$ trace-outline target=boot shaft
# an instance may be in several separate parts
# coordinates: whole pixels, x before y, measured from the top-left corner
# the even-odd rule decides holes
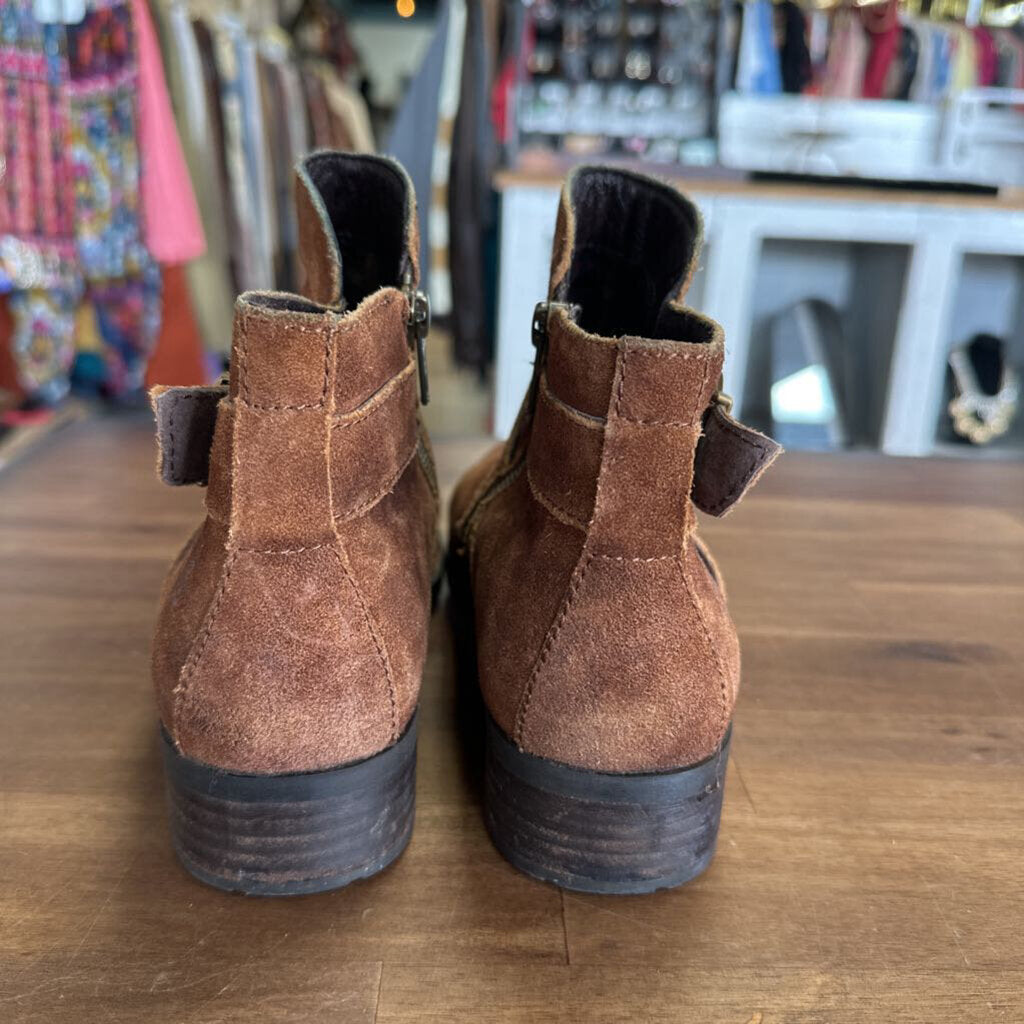
[[[709,325],[707,342],[654,342],[628,337],[614,340],[588,334],[572,323],[565,308],[555,308],[549,319],[547,352],[541,355],[535,408],[526,458],[530,481],[537,496],[587,534],[597,552],[625,557],[652,557],[680,552],[695,524],[691,494],[695,457],[705,413],[717,388],[724,354],[719,330]]]
[[[394,482],[422,444],[415,381],[419,362],[421,387],[425,378],[421,353],[410,345],[422,340],[418,284],[418,233],[413,187],[403,169],[390,159],[318,151],[295,170],[301,257],[308,298],[275,293],[247,293],[237,300],[227,393],[206,388],[156,394],[156,404],[164,445],[165,478],[174,483],[208,479],[207,509],[212,518],[228,526],[230,542],[245,549],[290,549],[328,543],[340,523],[364,510]],[[189,479],[174,480],[173,463],[192,448],[209,454],[186,468]],[[212,439],[188,438],[186,426],[213,431]]]
[[[248,294],[238,299],[228,397],[220,404],[210,456],[207,513],[228,526],[230,543],[246,548],[293,548],[330,542],[339,524],[357,514],[383,492],[414,456],[420,443],[415,361],[407,341],[408,300],[397,288],[379,289],[351,313],[343,314],[288,296]]]
[[[355,309],[364,298],[383,285],[417,286],[419,278],[419,234],[414,187],[403,167],[387,157],[319,150],[303,160],[295,170],[295,184],[303,295],[316,302],[338,309]]]
[[[695,521],[690,499],[696,450],[705,413],[720,381],[724,350],[719,326],[680,305],[696,265],[701,239],[701,220],[696,208],[677,192],[647,178],[609,169],[583,168],[571,175],[562,194],[553,252],[549,302],[540,312],[537,325],[538,356],[532,390],[527,465],[532,488],[553,514],[587,532],[595,551],[622,557],[654,557],[680,552]]]

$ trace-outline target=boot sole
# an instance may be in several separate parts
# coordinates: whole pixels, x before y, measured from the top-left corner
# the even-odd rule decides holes
[[[730,737],[728,733],[718,751],[699,764],[673,771],[645,774],[618,774],[590,771],[532,755],[517,748],[488,716],[486,731],[484,790],[484,818],[493,843],[506,859],[524,873],[571,890],[594,893],[640,894],[680,885],[703,873],[713,858],[719,825]]]
[[[717,751],[702,762],[664,772],[618,774],[587,770],[523,752],[492,720],[480,696],[471,592],[465,558],[449,554],[450,617],[456,634],[461,702],[475,721],[485,718],[484,729],[468,729],[467,745],[482,733],[483,818],[495,847],[514,867],[531,876],[575,891],[609,894],[639,894],[679,886],[699,876],[709,865],[715,853],[731,734],[731,725]],[[470,759],[480,763],[480,754],[470,750]]]
[[[189,758],[177,751],[165,731],[161,730],[173,846],[183,866],[197,879],[222,890],[260,896],[298,895],[335,889],[383,870],[401,854],[411,838],[415,806],[416,718],[415,714],[401,738],[386,750],[361,761],[317,772],[269,775],[231,773]]]

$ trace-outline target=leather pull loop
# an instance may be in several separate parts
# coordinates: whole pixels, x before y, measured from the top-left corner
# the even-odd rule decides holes
[[[208,387],[154,387],[149,394],[155,415],[159,453],[159,473],[163,482],[173,486],[196,484],[205,486],[208,482],[210,455],[219,402],[229,394],[226,383]]]
[[[704,416],[703,433],[697,445],[691,498],[696,506],[707,514],[718,517],[725,515],[740,500],[784,449],[772,439],[732,418],[724,402],[718,401],[717,396]]]

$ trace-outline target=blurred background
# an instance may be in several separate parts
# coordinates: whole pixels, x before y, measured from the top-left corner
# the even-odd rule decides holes
[[[725,325],[728,351],[725,382],[741,417],[795,448],[980,458],[1024,456],[1018,377],[1024,353],[1024,4],[957,0],[875,3],[745,0],[0,0],[0,468],[31,453],[69,422],[140,413],[146,385],[214,381],[226,367],[234,295],[249,288],[299,288],[290,168],[316,146],[391,153],[407,166],[419,194],[425,288],[432,300],[430,428],[438,438],[507,434],[531,372],[531,311],[545,293],[559,182],[574,162],[613,162],[652,171],[684,187],[702,208],[707,244],[689,301]]]

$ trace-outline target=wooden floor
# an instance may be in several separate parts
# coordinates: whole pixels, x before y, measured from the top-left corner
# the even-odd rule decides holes
[[[166,565],[195,522],[202,493],[157,485],[150,429],[141,419],[79,425],[0,479],[0,1022],[41,1024],[396,1021],[679,1022],[744,1024],[1023,1021],[1024,1002],[1024,466],[788,455],[730,518],[703,528],[723,568],[744,646],[744,675],[717,859],[704,877],[682,890],[641,897],[575,896],[517,875],[491,848],[458,753],[449,627],[436,616],[422,704],[417,831],[405,856],[383,875],[336,893],[283,900],[246,899],[206,889],[181,871],[169,851],[147,653],[156,597]],[[481,444],[437,445],[447,486]]]

